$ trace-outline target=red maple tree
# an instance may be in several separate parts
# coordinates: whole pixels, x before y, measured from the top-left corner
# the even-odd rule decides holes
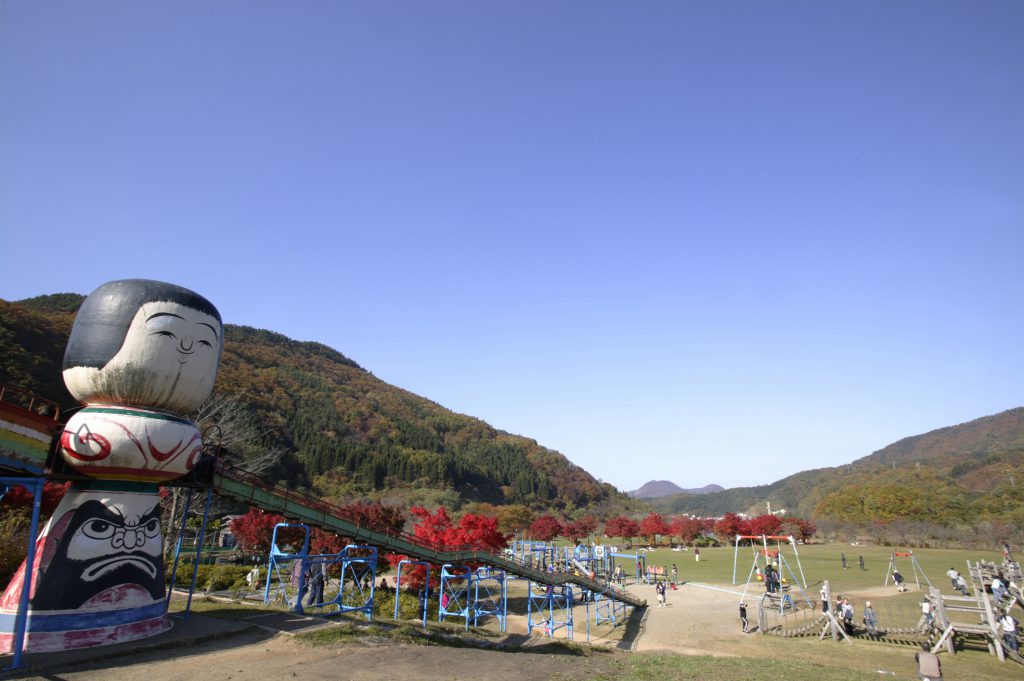
[[[700,536],[703,530],[703,524],[700,520],[684,516],[674,518],[671,522],[669,531],[672,536],[677,537],[683,543],[690,543]]]
[[[259,553],[269,552],[275,526],[286,521],[283,517],[277,514],[267,513],[254,508],[245,514],[234,518],[230,524],[231,531],[237,539],[240,548],[244,551]],[[278,532],[278,546],[283,549],[285,544],[289,544],[296,550],[300,550],[304,539],[304,534],[301,528],[288,528]]]
[[[46,482],[43,487],[40,504],[41,518],[51,515],[69,488],[71,482],[58,483]],[[3,498],[4,506],[8,508],[26,508],[31,509],[33,502],[33,493],[29,491],[20,485],[11,485],[7,493]]]
[[[582,529],[585,531],[585,535],[589,535],[595,532],[599,526],[599,522],[592,514],[586,514],[577,521]]]
[[[545,515],[536,519],[530,526],[528,532],[529,536],[540,541],[549,541],[560,535],[563,531],[563,525],[556,519],[549,515]]]
[[[639,534],[645,538],[651,544],[655,544],[657,539],[657,535],[664,535],[668,534],[669,530],[661,515],[651,511],[640,523],[638,529]]]
[[[772,514],[764,514],[748,520],[749,534],[756,535],[778,535],[782,528],[782,522],[778,517]]]
[[[637,522],[625,516],[618,516],[608,520],[605,525],[604,534],[610,537],[622,537],[625,543],[630,547],[632,538],[639,533],[639,526]]]
[[[497,551],[506,547],[510,537],[500,531],[497,517],[469,514],[463,515],[456,524],[449,515],[446,508],[442,506],[434,514],[422,507],[413,507],[410,511],[418,521],[412,530],[415,537],[441,550],[449,550],[469,545],[480,550]],[[421,588],[426,577],[425,572],[421,566],[415,566],[407,572],[403,572],[402,585],[415,589]],[[386,557],[393,566],[407,557],[402,555],[393,554]],[[439,566],[432,569],[431,584],[437,584],[439,580]],[[471,568],[477,567],[471,564]]]
[[[580,521],[572,521],[563,525],[561,534],[575,543],[577,543],[582,539],[587,537],[589,533],[584,523]]]
[[[723,517],[714,524],[714,534],[723,542],[732,543],[737,535],[749,535],[753,533],[750,530],[749,523],[741,518],[736,513],[726,513]]]

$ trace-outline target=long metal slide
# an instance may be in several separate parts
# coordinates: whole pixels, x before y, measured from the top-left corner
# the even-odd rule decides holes
[[[341,535],[357,542],[373,545],[382,550],[405,555],[437,565],[471,563],[487,565],[539,583],[555,585],[572,584],[608,598],[636,607],[646,607],[646,599],[607,583],[589,577],[584,573],[551,573],[528,564],[475,545],[452,547],[434,544],[405,532],[397,532],[350,511],[279,485],[272,485],[245,471],[226,469],[213,474],[211,484],[216,493],[220,496],[284,516],[289,519]]]

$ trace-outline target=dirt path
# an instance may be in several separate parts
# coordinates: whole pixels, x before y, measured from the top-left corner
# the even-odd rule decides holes
[[[527,653],[505,654],[476,650],[410,645],[345,644],[341,646],[313,647],[298,642],[287,635],[281,634],[268,639],[232,641],[232,645],[212,644],[169,656],[167,652],[157,658],[124,659],[115,661],[115,666],[102,666],[39,677],[47,680],[88,681],[195,681],[196,677],[208,681],[278,681],[282,679],[350,679],[354,681],[380,681],[384,679],[401,679],[408,681],[448,680],[511,681],[555,678],[576,679],[593,678],[597,673],[611,669],[607,656],[581,658]]]
[[[668,593],[668,605],[658,608],[653,586],[634,586],[629,589],[647,598],[650,606],[625,627],[592,627],[592,647],[612,649],[612,654],[598,652],[580,656],[560,651],[506,653],[463,648],[401,644],[388,640],[375,640],[372,634],[325,646],[307,645],[265,623],[266,614],[255,613],[251,621],[265,628],[193,645],[155,649],[85,664],[64,665],[39,677],[50,681],[194,681],[198,673],[204,681],[277,681],[290,678],[322,678],[363,680],[400,679],[407,681],[461,679],[479,681],[513,681],[551,679],[568,681],[618,678],[633,658],[619,648],[636,652],[803,660],[820,664],[824,653],[831,664],[873,673],[876,668],[899,670],[904,676],[912,670],[912,651],[882,646],[846,646],[827,641],[782,639],[741,633],[737,609],[740,591],[728,585],[685,584]],[[537,630],[528,638],[525,615],[509,615],[507,636],[511,646],[525,642],[530,650],[545,641]],[[585,608],[577,605],[574,641],[586,641]],[[752,625],[756,619],[756,594],[747,598]],[[310,626],[331,627],[322,620],[303,621],[295,630]],[[558,639],[566,638],[564,629],[556,633]],[[961,661],[949,659],[944,664],[956,665]]]

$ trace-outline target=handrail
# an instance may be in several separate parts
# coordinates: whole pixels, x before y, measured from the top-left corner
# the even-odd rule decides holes
[[[27,391],[12,385],[0,385],[0,403],[21,410],[25,415],[54,426],[60,421],[61,409],[57,403],[37,396]],[[14,396],[18,401],[10,399]]]

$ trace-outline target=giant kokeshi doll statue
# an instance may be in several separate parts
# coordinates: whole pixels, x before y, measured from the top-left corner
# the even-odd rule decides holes
[[[39,536],[25,649],[38,652],[117,643],[151,636],[170,627],[166,616],[160,504],[157,483],[186,475],[197,462],[202,448],[200,433],[186,415],[194,413],[213,390],[224,335],[219,313],[208,300],[182,287],[150,280],[124,280],[106,283],[86,298],[75,320],[64,358],[64,380],[72,395],[86,406],[70,419],[61,437],[62,456],[79,472],[96,479],[91,483],[74,483]],[[25,569],[23,565],[0,600],[0,620],[16,611]],[[12,634],[9,627],[0,636],[10,650]]]

